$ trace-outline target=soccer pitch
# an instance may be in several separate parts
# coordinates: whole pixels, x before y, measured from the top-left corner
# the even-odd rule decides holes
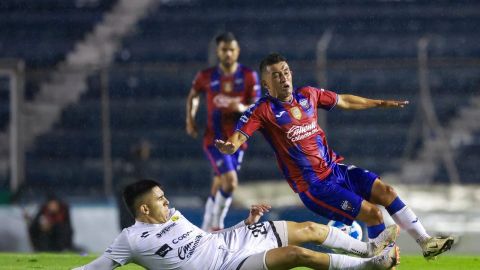
[[[37,269],[60,270],[70,269],[89,262],[95,258],[95,255],[82,256],[77,254],[65,254],[43,253],[30,254],[20,253],[0,253],[0,270],[14,270]],[[440,257],[435,261],[427,262],[422,257],[405,255],[401,257],[401,263],[396,270],[457,270],[466,269],[473,270],[480,269],[480,256],[453,256],[447,255]],[[123,267],[117,268],[123,270],[139,270],[144,268],[131,264]],[[308,268],[295,268],[295,270],[308,270]],[[202,270],[200,266],[197,270]]]

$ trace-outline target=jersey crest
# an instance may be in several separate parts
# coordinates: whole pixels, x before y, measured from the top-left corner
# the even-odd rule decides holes
[[[295,119],[300,120],[302,118],[302,114],[299,108],[297,107],[292,107],[290,110],[290,112]]]

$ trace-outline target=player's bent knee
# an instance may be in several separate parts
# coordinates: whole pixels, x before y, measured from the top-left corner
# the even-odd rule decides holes
[[[393,197],[393,198],[397,197],[397,194],[395,190],[392,186],[388,185],[386,185],[386,192],[385,192],[389,197]]]
[[[308,235],[309,241],[317,241],[324,242],[321,240],[323,240],[327,237],[329,230],[328,226],[321,224],[320,224],[313,222],[303,222],[305,230]]]
[[[379,224],[383,222],[383,216],[381,211],[376,205],[369,203],[366,204],[366,205],[362,207],[361,214],[363,216],[363,220],[361,221],[367,222],[367,225],[374,225]]]

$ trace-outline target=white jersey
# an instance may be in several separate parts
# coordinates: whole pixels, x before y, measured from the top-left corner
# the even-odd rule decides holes
[[[164,224],[150,224],[137,222],[132,226],[123,230],[105,252],[104,256],[122,265],[132,262],[152,270],[158,269],[179,270],[186,269],[225,270],[236,269],[248,256],[284,245],[280,239],[272,223],[265,222],[246,226],[241,226],[232,230],[227,230],[217,233],[207,233],[191,223],[178,211],[170,208],[170,219]]]

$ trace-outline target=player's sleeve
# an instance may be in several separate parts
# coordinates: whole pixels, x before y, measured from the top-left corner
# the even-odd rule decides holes
[[[128,240],[127,230],[125,228],[120,234],[113,242],[105,251],[103,255],[103,256],[112,260],[121,265],[123,265],[127,263],[131,260],[132,253],[129,241]]]
[[[231,227],[230,227],[220,230],[212,232],[212,234],[222,233],[227,231],[231,231],[241,227],[246,226],[245,222],[243,219],[242,221]]]
[[[206,90],[204,86],[205,86],[205,77],[202,72],[201,71],[197,73],[192,83],[192,89],[197,92],[205,92]]]
[[[248,138],[257,130],[263,127],[263,122],[260,114],[262,109],[262,106],[260,106],[259,102],[257,102],[249,107],[243,114],[237,122],[236,131],[238,131],[244,135]]]
[[[338,94],[329,90],[321,89],[310,87],[311,94],[316,98],[317,107],[328,111],[333,109],[336,105],[338,102]]]
[[[249,103],[249,104],[257,102],[260,98],[261,94],[261,89],[257,72],[253,71],[250,74],[250,78],[248,84],[248,88],[246,89],[247,93],[247,99],[246,99]]]
[[[105,270],[111,270],[116,268],[121,265],[111,259],[106,257],[103,255],[86,265],[81,266],[76,268],[71,269],[74,270],[96,270],[100,269]]]

